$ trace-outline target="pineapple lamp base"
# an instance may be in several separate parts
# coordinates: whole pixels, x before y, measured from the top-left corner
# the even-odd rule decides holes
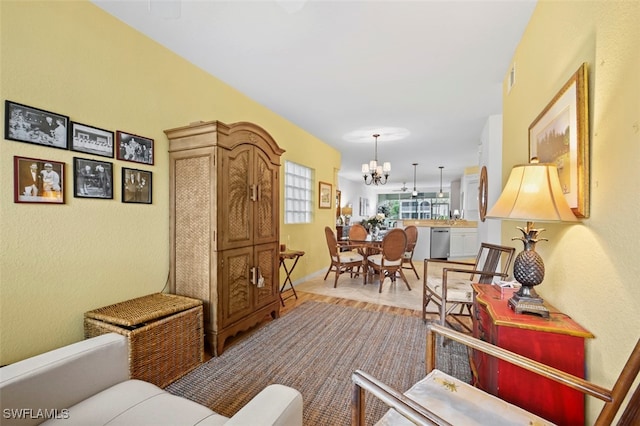
[[[518,292],[514,294],[508,302],[508,306],[514,310],[517,314],[526,313],[535,314],[547,318],[549,317],[549,311],[544,305],[543,299],[539,297],[534,288],[542,282],[544,278],[545,270],[544,263],[541,257],[535,250],[535,246],[538,241],[546,241],[546,239],[537,237],[544,230],[543,228],[535,229],[532,222],[527,222],[526,228],[517,227],[522,232],[523,237],[512,239],[520,239],[524,244],[524,250],[517,255],[514,261],[514,277],[522,286]]]
[[[518,314],[534,314],[545,318],[549,318],[549,310],[544,305],[543,298],[539,297],[532,286],[527,286],[523,285],[518,292],[515,293],[508,301],[508,306]]]

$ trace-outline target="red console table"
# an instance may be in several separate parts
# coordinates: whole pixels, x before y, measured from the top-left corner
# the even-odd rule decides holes
[[[473,284],[474,292],[474,309],[473,332],[475,337],[584,379],[585,364],[584,360],[585,348],[585,339],[594,337],[589,331],[583,328],[566,315],[545,303],[550,312],[549,318],[528,314],[517,314],[506,305],[515,290],[511,289],[502,289],[490,284]],[[584,394],[563,385],[484,354],[474,352],[473,360],[477,374],[476,386],[502,399],[549,420],[559,425],[584,425]]]

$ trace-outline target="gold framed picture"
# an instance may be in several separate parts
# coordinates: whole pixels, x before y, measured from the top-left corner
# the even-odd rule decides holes
[[[327,209],[331,208],[332,190],[332,185],[328,183],[324,182],[319,182],[319,208],[323,209]]]
[[[587,64],[583,63],[577,71],[571,77],[529,127],[529,158],[537,157],[540,163],[552,163],[556,164],[563,192],[570,207],[578,218],[589,218],[589,141]]]

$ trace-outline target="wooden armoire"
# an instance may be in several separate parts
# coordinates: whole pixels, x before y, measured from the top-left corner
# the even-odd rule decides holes
[[[219,121],[197,122],[184,127],[164,130],[169,140],[170,164],[170,288],[173,293],[204,300],[205,337],[212,354],[216,356],[223,352],[226,339],[257,324],[267,316],[279,317],[279,199],[280,157],[284,152],[264,129],[252,123],[240,122],[228,125]]]

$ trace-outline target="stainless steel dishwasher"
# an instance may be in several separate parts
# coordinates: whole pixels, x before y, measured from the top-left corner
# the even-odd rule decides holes
[[[434,259],[446,259],[449,257],[450,245],[450,228],[440,227],[431,227],[430,253],[430,257]]]

